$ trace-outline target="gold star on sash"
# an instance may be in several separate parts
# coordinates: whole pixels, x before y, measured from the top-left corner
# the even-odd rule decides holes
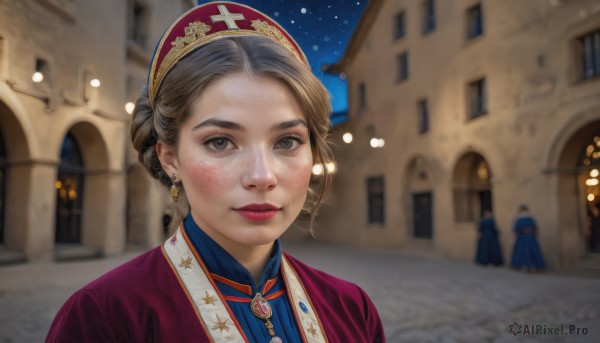
[[[228,334],[230,329],[227,323],[228,319],[225,319],[225,321],[222,321],[217,314],[216,317],[217,317],[217,321],[216,322],[212,322],[216,325],[212,328],[215,329],[217,329],[221,331],[221,333],[225,330]]]
[[[317,330],[313,327],[313,323],[311,323],[310,326],[307,331],[314,337],[317,332]]]
[[[207,291],[205,292],[206,296],[203,298],[202,299],[205,303],[205,304],[209,305],[214,305],[216,301],[215,297],[211,296],[210,297]]]
[[[186,258],[188,259],[183,259],[183,256],[179,265],[179,266],[185,269],[191,269],[192,259],[191,257]]]

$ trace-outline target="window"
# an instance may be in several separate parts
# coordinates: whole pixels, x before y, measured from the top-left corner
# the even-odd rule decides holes
[[[398,40],[404,37],[406,33],[405,17],[405,13],[406,12],[402,11],[398,13],[397,13],[394,19],[394,40]]]
[[[422,28],[422,32],[425,34],[434,31],[436,27],[435,8],[435,4],[434,0],[424,0],[423,3],[422,14],[423,12]]]
[[[599,30],[579,38],[578,41],[580,47],[582,68],[581,69],[582,73],[581,78],[584,80],[600,76],[600,30]]]
[[[489,164],[481,155],[471,152],[462,156],[457,163],[454,170],[453,181],[453,201],[455,220],[457,222],[475,222],[485,210],[493,211],[492,194],[492,186],[491,182],[492,174]]]
[[[371,177],[367,178],[368,208],[368,224],[384,224],[384,176],[379,176],[377,177]]]
[[[405,52],[397,56],[397,76],[396,81],[399,82],[407,80],[409,76],[408,56],[408,52]]]
[[[135,42],[144,47],[146,47],[148,36],[148,11],[146,7],[137,0],[133,0],[131,9],[130,22],[130,28],[129,39]]]
[[[469,119],[471,119],[487,114],[486,98],[485,79],[483,78],[476,81],[469,83],[468,88],[469,115]]]
[[[467,39],[471,39],[479,36],[483,34],[483,23],[482,8],[481,4],[477,4],[467,10],[467,16],[466,14],[467,24]]]
[[[428,103],[426,99],[423,99],[418,102],[418,132],[421,134],[428,132],[429,128],[429,120]]]
[[[366,86],[364,82],[361,82],[358,86],[358,93],[359,109],[363,109],[365,108],[367,104],[366,95]]]

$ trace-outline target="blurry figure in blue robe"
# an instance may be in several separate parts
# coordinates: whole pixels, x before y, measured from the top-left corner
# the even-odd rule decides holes
[[[511,267],[519,269],[526,272],[534,272],[539,270],[545,268],[545,263],[538,243],[536,237],[537,226],[535,221],[529,213],[529,209],[527,205],[520,205],[514,227],[516,238],[512,256]]]
[[[475,260],[476,263],[486,266],[490,264],[496,266],[501,266],[503,263],[503,257],[498,238],[498,233],[492,213],[490,210],[484,210],[482,217],[478,225],[478,237],[477,250]]]

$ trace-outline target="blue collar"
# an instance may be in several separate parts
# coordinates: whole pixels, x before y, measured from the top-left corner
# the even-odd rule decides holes
[[[249,271],[224,249],[220,246],[201,229],[195,222],[189,213],[184,220],[184,228],[193,246],[205,264],[209,272],[238,283],[251,286],[254,293],[258,292],[264,288],[266,281],[275,277],[279,274],[280,267],[282,256],[281,245],[279,239],[275,241],[271,256],[267,262],[259,284],[255,283]]]

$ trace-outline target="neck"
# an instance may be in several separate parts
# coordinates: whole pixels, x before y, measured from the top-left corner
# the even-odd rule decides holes
[[[265,267],[270,256],[274,245],[274,241],[263,244],[251,245],[253,244],[243,244],[233,240],[225,236],[220,232],[212,229],[209,225],[205,225],[191,214],[194,220],[205,234],[207,235],[226,251],[244,267],[248,270],[254,280],[256,285],[260,283]]]
[[[222,246],[227,251],[250,272],[254,280],[255,284],[259,285],[267,262],[271,254],[273,246],[273,242],[268,244],[257,246],[230,247]]]

